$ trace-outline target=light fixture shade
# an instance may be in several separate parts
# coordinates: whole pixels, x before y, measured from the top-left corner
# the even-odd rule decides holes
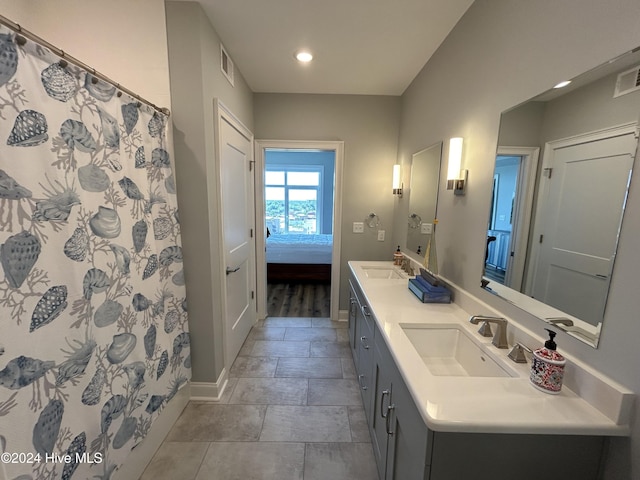
[[[401,164],[394,164],[393,168],[392,183],[393,194],[396,195],[402,196],[402,192],[401,169]]]
[[[463,138],[459,137],[454,137],[450,139],[447,178],[447,190],[454,190],[454,195],[464,195],[465,191],[468,172],[467,170],[462,170],[461,167],[463,144]]]
[[[571,83],[571,80],[567,80],[560,82],[553,87],[555,89],[563,88],[567,86]]]
[[[295,56],[298,61],[303,63],[307,63],[311,61],[313,58],[313,56],[309,51],[305,50],[301,50],[297,52],[296,52]]]
[[[448,169],[447,180],[455,180],[460,177],[461,165],[463,142],[463,138],[459,137],[454,137],[450,139],[449,152],[448,165]]]

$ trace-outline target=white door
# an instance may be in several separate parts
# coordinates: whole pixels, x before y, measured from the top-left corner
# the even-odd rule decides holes
[[[256,319],[256,312],[254,296],[255,286],[255,251],[253,234],[254,228],[254,189],[252,151],[252,137],[231,118],[222,113],[219,118],[220,171],[223,253],[223,265],[225,269],[225,309],[225,365],[230,368]]]
[[[597,325],[603,316],[622,217],[637,141],[633,133],[554,149],[551,176],[548,180],[548,195],[545,206],[544,223],[539,237],[534,240],[541,243],[537,269],[535,277],[533,296],[565,312]]]

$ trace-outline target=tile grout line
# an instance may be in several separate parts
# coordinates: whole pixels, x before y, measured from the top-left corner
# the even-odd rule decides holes
[[[212,442],[208,442],[208,445],[195,473],[195,475],[192,480],[196,480],[204,463],[210,448],[212,447]],[[194,442],[188,442],[191,443],[196,443]]]

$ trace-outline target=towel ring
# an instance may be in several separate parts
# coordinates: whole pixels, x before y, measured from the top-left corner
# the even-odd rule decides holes
[[[411,229],[416,229],[421,227],[422,221],[421,217],[416,213],[412,213],[408,218],[408,224]]]
[[[374,213],[370,213],[366,219],[365,218],[365,222],[369,228],[375,228],[379,226],[380,220],[379,222],[379,217]]]

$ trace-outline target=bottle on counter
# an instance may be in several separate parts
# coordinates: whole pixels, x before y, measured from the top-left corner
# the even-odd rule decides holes
[[[554,339],[557,333],[549,329],[545,329],[549,334],[549,339],[545,342],[544,347],[534,350],[531,365],[530,382],[534,387],[546,393],[553,394],[559,394],[562,386],[566,360],[561,354],[556,351],[557,346]]]
[[[400,246],[398,245],[397,249],[393,256],[393,261],[394,265],[399,266],[401,267],[404,256],[401,252],[400,250]]]

